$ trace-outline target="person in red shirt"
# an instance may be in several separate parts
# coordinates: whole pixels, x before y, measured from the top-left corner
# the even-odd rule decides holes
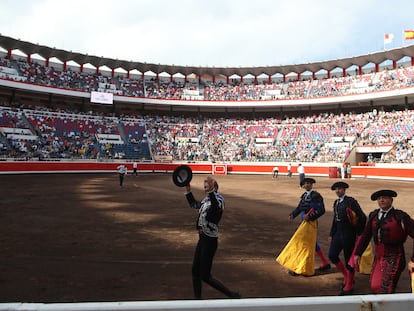
[[[371,290],[376,294],[389,294],[394,293],[400,277],[406,266],[404,243],[409,235],[413,240],[413,249],[410,262],[408,264],[409,271],[412,272],[414,267],[414,220],[404,211],[397,209],[393,206],[393,198],[397,196],[396,192],[392,190],[378,190],[371,195],[371,201],[377,201],[379,208],[372,211],[369,215],[367,223],[355,250],[354,263],[359,266],[362,255],[372,238],[374,242],[375,255],[370,280]]]

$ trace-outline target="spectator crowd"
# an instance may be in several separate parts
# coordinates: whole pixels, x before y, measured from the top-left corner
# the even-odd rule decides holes
[[[387,112],[374,110],[363,113],[322,113],[304,117],[266,118],[216,118],[137,115],[107,115],[96,112],[79,112],[72,108],[60,109],[47,108],[40,106],[26,107],[22,104],[0,103],[0,156],[4,158],[75,159],[100,159],[117,158],[151,160],[158,156],[170,156],[173,160],[186,161],[256,161],[345,162],[354,146],[390,146],[389,151],[382,153],[375,161],[391,163],[413,163],[413,125],[414,111],[408,110]],[[160,79],[145,80],[75,71],[70,69],[61,70],[43,65],[35,61],[29,63],[21,59],[13,60],[2,57],[0,61],[0,79],[18,79],[23,82],[72,90],[111,92],[118,95],[168,99],[185,99],[190,90],[200,95],[196,98],[207,100],[262,100],[279,98],[290,99],[312,98],[397,89],[413,86],[414,67],[402,67],[397,69],[325,79],[306,79],[302,80],[253,82],[233,79],[226,83],[221,80],[216,81]]]
[[[53,111],[43,107],[19,108],[2,105],[0,109],[0,136],[1,158],[76,159],[112,159],[116,158],[146,160],[152,160],[158,156],[169,156],[176,161],[212,161],[217,162],[228,161],[253,161],[344,162],[354,146],[389,146],[389,151],[384,153],[374,161],[392,163],[413,163],[413,133],[414,110],[385,112],[377,111],[356,114],[352,113],[342,114],[325,113],[304,117],[250,119],[177,117],[173,116],[107,116],[93,112],[85,113],[74,111]]]

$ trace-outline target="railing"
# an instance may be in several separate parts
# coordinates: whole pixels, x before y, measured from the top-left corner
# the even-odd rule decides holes
[[[348,296],[337,297],[333,296],[282,298],[243,299],[237,300],[230,299],[212,300],[155,301],[101,302],[79,303],[6,303],[0,304],[0,311],[20,311],[24,310],[37,311],[120,311],[198,311],[267,311],[333,311],[331,310],[341,311],[412,311],[414,306],[414,294],[392,294],[390,295],[370,295]]]

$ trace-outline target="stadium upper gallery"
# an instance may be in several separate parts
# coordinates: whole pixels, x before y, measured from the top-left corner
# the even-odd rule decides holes
[[[413,163],[414,45],[370,54],[321,62],[282,66],[221,68],[197,67],[151,64],[86,55],[35,44],[0,35],[0,159],[95,159],[100,158],[151,161],[158,158],[167,157],[173,161],[216,161],[345,162],[356,147],[365,148],[357,162]]]

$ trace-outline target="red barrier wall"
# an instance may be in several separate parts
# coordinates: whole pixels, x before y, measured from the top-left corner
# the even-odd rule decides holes
[[[29,173],[93,173],[100,172],[105,173],[117,171],[117,166],[122,162],[78,162],[70,161],[66,162],[60,161],[53,162],[35,161],[24,161],[18,162],[6,161],[0,163],[0,174]],[[400,165],[397,167],[356,166],[352,168],[352,177],[369,178],[411,179],[414,179],[414,167],[409,165]],[[227,164],[227,174],[271,174],[274,164],[256,163],[237,163],[233,164]],[[171,173],[181,163],[138,163],[138,170],[142,172],[158,172]],[[332,168],[332,164],[315,164],[304,164],[306,174],[309,175],[331,177],[329,173]],[[185,163],[190,166],[195,173],[212,173],[212,163]],[[282,165],[278,164],[280,174],[287,173],[287,165]],[[132,172],[132,162],[124,162],[127,166],[129,171]],[[296,172],[297,166],[292,164],[292,172]]]

